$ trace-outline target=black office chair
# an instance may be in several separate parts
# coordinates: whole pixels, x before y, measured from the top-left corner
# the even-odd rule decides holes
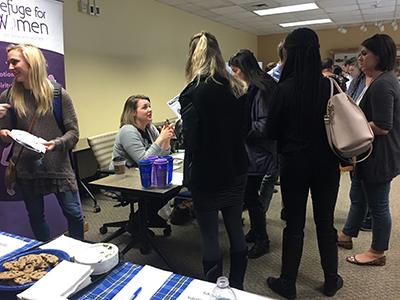
[[[97,161],[98,165],[97,176],[102,177],[107,176],[114,173],[114,171],[109,169],[109,165],[111,160],[113,147],[117,131],[106,133],[87,138],[90,146]],[[119,228],[112,234],[103,240],[103,242],[107,242],[121,235],[130,229],[130,233],[134,235],[134,233],[130,225],[133,223],[132,220],[125,220],[105,223],[99,228],[100,234],[105,234],[108,232],[108,228]],[[118,207],[130,205],[131,215],[134,215],[135,210],[134,205],[138,200],[130,197],[123,193],[117,193],[111,190],[107,190],[104,194],[109,197],[118,201],[118,203],[113,207]],[[168,237],[171,233],[171,226],[164,220],[160,218],[154,221],[153,223],[151,219],[146,225],[149,228],[164,228],[163,235]]]

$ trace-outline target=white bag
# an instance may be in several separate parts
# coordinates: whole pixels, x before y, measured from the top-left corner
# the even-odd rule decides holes
[[[363,112],[355,102],[346,94],[342,91],[340,87],[334,79],[329,78],[331,85],[331,96],[327,104],[327,112],[324,118],[328,141],[332,150],[341,160],[352,163],[360,162],[368,158],[371,153],[373,148],[372,144],[374,139],[374,134]],[[353,160],[352,158],[365,153],[367,154],[358,160]],[[333,96],[334,85],[339,92],[339,93]]]

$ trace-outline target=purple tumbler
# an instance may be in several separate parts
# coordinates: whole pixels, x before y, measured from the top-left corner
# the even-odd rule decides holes
[[[174,158],[171,156],[162,156],[159,158],[164,158],[168,160],[168,176],[167,183],[170,184],[172,180],[173,174],[173,162]]]
[[[155,183],[152,184],[158,188],[164,188],[167,186],[168,174],[168,160],[163,158],[159,159],[156,159],[153,164],[153,168],[155,171]]]
[[[154,167],[152,167],[151,176],[151,184],[154,185],[155,185],[156,180],[155,176],[155,172]],[[146,158],[146,160],[152,161],[151,162],[153,166],[154,161],[159,158],[155,155],[151,155]]]

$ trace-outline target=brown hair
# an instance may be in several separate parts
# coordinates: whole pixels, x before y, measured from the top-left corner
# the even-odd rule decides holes
[[[120,120],[120,127],[121,127],[128,124],[134,125],[136,128],[136,123],[134,113],[137,109],[137,105],[140,99],[148,100],[150,103],[150,99],[148,96],[142,95],[132,95],[126,100]]]

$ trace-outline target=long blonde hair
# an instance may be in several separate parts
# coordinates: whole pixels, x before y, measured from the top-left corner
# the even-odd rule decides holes
[[[239,96],[243,94],[245,90],[244,83],[235,78],[227,71],[225,62],[222,55],[218,42],[215,36],[208,32],[202,32],[195,34],[192,38],[189,44],[189,53],[185,69],[185,76],[188,83],[196,79],[199,81],[202,76],[206,76],[208,81],[210,79],[218,83],[215,77],[216,74],[228,80],[235,96]]]
[[[9,45],[7,48],[7,53],[13,50],[20,51],[29,67],[28,75],[29,85],[36,102],[36,113],[40,116],[44,115],[53,108],[52,99],[53,101],[53,86],[47,77],[48,75],[46,67],[47,67],[46,61],[41,50],[35,46],[30,44],[19,44],[17,45]],[[14,81],[11,90],[11,98],[12,104],[20,117],[26,116],[26,108],[24,98],[24,93],[25,89],[22,83]]]

